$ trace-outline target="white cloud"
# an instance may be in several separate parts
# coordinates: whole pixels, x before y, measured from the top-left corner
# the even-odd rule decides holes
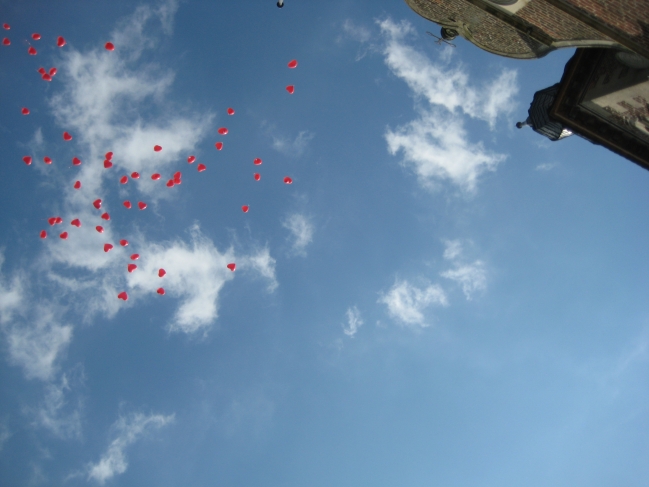
[[[136,413],[124,417],[120,417],[112,427],[115,438],[110,444],[108,448],[97,463],[88,465],[88,480],[93,479],[103,485],[109,479],[126,471],[128,464],[125,453],[125,449],[136,441],[144,434],[153,429],[158,429],[174,420],[174,415],[165,416],[158,414],[145,415],[141,413]]]
[[[535,168],[536,170],[541,171],[548,171],[552,169],[557,166],[557,162],[554,162],[550,163],[544,163],[538,164]]]
[[[298,135],[292,140],[285,137],[273,136],[273,148],[285,155],[295,157],[299,157],[303,155],[306,150],[309,143],[314,137],[314,135],[308,131],[300,131]]]
[[[79,401],[71,408],[67,408],[69,401],[65,395],[69,396],[72,390],[70,385],[71,379],[69,379],[67,374],[63,374],[58,384],[53,383],[47,384],[44,401],[41,406],[36,412],[36,424],[49,430],[55,435],[60,438],[65,439],[73,438],[80,439],[82,430],[81,415],[81,401]],[[80,377],[72,377],[72,380],[77,381],[83,380],[83,372],[81,371]]]
[[[246,268],[250,268],[268,281],[268,291],[272,292],[277,288],[278,284],[275,273],[276,260],[270,256],[269,248],[265,248],[254,254],[243,257],[240,261],[242,270],[246,270]]]
[[[461,265],[453,269],[445,271],[440,274],[443,277],[454,281],[461,285],[463,291],[467,299],[470,300],[473,294],[477,291],[486,289],[486,272],[483,261],[477,260],[471,264]]]
[[[446,247],[443,255],[444,259],[449,260],[453,260],[457,258],[461,255],[462,251],[462,243],[458,240],[451,241],[444,241]]]
[[[351,19],[346,19],[342,25],[342,34],[336,41],[340,43],[345,38],[350,39],[360,44],[356,56],[355,60],[358,61],[365,57],[370,52],[376,51],[377,47],[373,41],[372,43],[372,33],[369,28],[362,25],[357,25]]]
[[[347,326],[343,326],[343,330],[346,335],[352,337],[356,334],[358,330],[364,323],[361,317],[360,312],[356,306],[354,306],[350,308],[349,307],[346,313],[347,317]]]
[[[284,220],[283,226],[291,232],[292,244],[293,252],[299,255],[305,256],[306,254],[305,248],[313,241],[314,226],[304,214],[294,213]]]
[[[448,301],[444,291],[438,284],[430,285],[421,289],[411,284],[407,281],[401,281],[397,280],[390,290],[386,294],[382,295],[378,302],[386,305],[388,309],[388,314],[401,325],[425,327],[429,326],[425,321],[423,311],[431,305],[435,305],[448,306]]]
[[[485,172],[494,170],[506,156],[485,150],[481,142],[470,143],[465,128],[462,113],[476,119],[483,120],[493,129],[498,118],[511,112],[515,109],[514,98],[518,90],[516,81],[517,73],[511,70],[503,70],[497,78],[477,88],[470,85],[468,74],[461,65],[451,68],[431,62],[425,55],[406,43],[406,38],[415,33],[414,28],[407,22],[396,23],[389,19],[378,22],[385,41],[383,52],[386,64],[395,75],[405,81],[416,97],[419,118],[394,130],[388,128],[385,135],[389,152],[394,155],[403,150],[403,165],[412,168],[423,186],[434,190],[440,180],[449,180],[468,192],[474,192],[479,176]],[[419,100],[425,100],[429,105],[423,105]]]

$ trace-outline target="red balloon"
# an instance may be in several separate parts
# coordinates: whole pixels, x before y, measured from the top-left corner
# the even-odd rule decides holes
[[[245,214],[246,213],[249,211],[249,207],[248,205],[244,205],[243,207],[242,205],[242,210]]]
[[[113,164],[110,160],[104,160],[104,162],[103,164],[106,169],[110,168],[114,165]]]
[[[218,133],[222,135],[224,135],[228,134],[228,129],[224,127],[222,127],[218,129]]]
[[[74,184],[74,189],[78,189],[77,190],[81,188],[81,183],[80,181],[76,181]]]
[[[192,155],[188,157],[187,161],[190,165],[191,164],[196,160],[196,157]]]
[[[49,69],[49,75],[53,77],[57,72],[57,68],[53,67]]]
[[[57,39],[57,45],[58,47],[62,47],[66,45],[66,43],[65,39],[61,36],[60,35]]]
[[[5,30],[10,30],[10,25],[6,23],[5,24],[4,22],[3,27]]]
[[[164,295],[165,293],[165,292],[164,288],[160,287],[162,288],[158,288],[156,292],[161,295]]]
[[[46,81],[50,82],[52,81],[52,77],[48,74],[46,73],[42,75],[42,79]]]
[[[293,180],[289,177],[288,176],[284,177],[284,180],[283,180],[285,184],[292,184]]]
[[[197,167],[198,172],[202,172],[206,170],[206,166],[203,164],[199,164]]]
[[[72,164],[76,166],[81,165],[81,160],[76,157],[73,157],[72,162]]]
[[[235,263],[231,263],[227,265],[227,268],[234,272],[236,267],[236,264]]]
[[[156,181],[160,179],[161,177],[162,176],[158,173],[153,173],[155,174],[152,174],[151,178],[152,180],[156,180]]]
[[[216,149],[220,151],[223,147],[223,143],[222,142],[219,142],[215,143],[215,145]]]
[[[50,157],[46,156],[43,159],[45,164],[49,164],[48,165],[52,164],[52,159]]]
[[[46,68],[40,67],[38,70],[38,72],[42,75],[46,74],[48,72],[44,69]]]
[[[121,239],[123,240],[120,240],[120,245],[124,247],[128,246],[129,242],[125,239]]]
[[[107,221],[111,220],[110,219],[110,215],[106,212],[104,212],[101,216],[101,218]]]
[[[63,138],[65,141],[69,141],[72,140],[72,137],[67,131],[63,133]]]
[[[233,110],[235,109],[229,108],[227,110],[228,115],[234,115],[235,111]]]
[[[164,276],[166,273],[165,269],[161,268],[160,268],[158,272],[158,276],[161,278],[164,277]]]
[[[108,41],[105,45],[105,49],[109,51],[114,51],[115,47],[113,43],[109,42]]]
[[[258,173],[254,173],[254,179],[257,181],[259,181],[261,178],[260,174]]]
[[[138,255],[140,254],[132,254],[130,257],[131,260],[138,260],[140,256]]]
[[[105,159],[110,161],[111,159],[112,161],[113,153],[114,152],[107,152],[105,155]]]
[[[30,46],[28,50],[28,54],[31,55],[35,55],[37,54],[37,50],[32,46]]]
[[[96,231],[99,233],[103,233],[104,231],[103,227],[101,226],[96,226]]]
[[[45,239],[47,236],[47,232],[44,230],[43,229],[40,233],[40,237],[41,239]]]
[[[298,64],[297,60],[292,60],[288,63],[288,67],[291,68],[296,68]]]
[[[33,33],[31,37],[33,37],[31,38],[35,40],[39,40],[41,39],[41,35],[38,33]]]
[[[76,226],[78,229],[81,225],[81,223],[79,219],[75,219],[71,221],[71,225]]]
[[[135,172],[131,173],[131,178],[135,179],[139,179],[140,178],[140,174],[138,172]]]
[[[97,209],[100,209],[102,204],[102,200],[101,199],[97,199],[93,202],[93,206]]]
[[[107,244],[104,244],[104,252],[109,252],[112,248],[113,250],[113,245],[109,243],[105,243]]]
[[[295,90],[295,87],[293,85],[289,85],[286,87],[286,91],[290,94],[293,94]]]
[[[131,273],[135,270],[137,269],[137,265],[130,263],[132,264],[128,264],[127,269],[129,273]]]
[[[24,156],[23,159],[26,165],[31,165],[32,161],[32,157],[30,156]]]
[[[174,184],[174,185],[178,185],[182,184],[182,180],[179,178],[173,180]]]
[[[57,223],[56,221],[56,217],[50,217],[48,220],[48,222],[50,225],[51,226],[55,225]]]
[[[170,179],[166,184],[167,187],[173,187],[174,185],[175,184],[173,179]]]
[[[127,184],[128,180],[128,176],[125,175],[120,178],[120,183],[123,184]]]
[[[254,164],[257,165],[261,165],[262,163],[262,159],[258,158],[255,158],[253,161]]]
[[[132,207],[132,205],[130,201],[127,200],[123,202],[124,207],[128,209],[131,209]]]
[[[61,233],[60,236],[61,239],[66,240],[68,237],[68,232],[65,232],[65,231]]]
[[[154,151],[158,152],[162,150],[162,147],[159,145],[155,145],[154,147]]]
[[[128,294],[124,291],[122,292],[121,292],[117,295],[118,299],[123,299],[121,300],[127,301],[128,299]]]
[[[3,42],[2,40],[3,45],[7,45],[7,46],[11,44],[11,43],[10,39],[5,37],[4,39],[3,37]]]
[[[63,219],[60,217],[56,217],[55,219],[55,223],[58,224],[59,224],[63,223]]]
[[[182,175],[180,171],[177,171],[173,176],[174,180],[179,179],[181,179]]]
[[[30,110],[28,108],[24,107],[23,107],[21,111],[22,114],[24,115],[28,115],[30,114]]]
[[[147,204],[143,202],[138,202],[138,206],[140,210],[143,210],[147,208]]]

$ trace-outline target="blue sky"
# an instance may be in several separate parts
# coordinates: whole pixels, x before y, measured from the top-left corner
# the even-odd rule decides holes
[[[554,143],[513,123],[525,119],[534,92],[557,82],[573,50],[557,51],[538,61],[515,61],[491,55],[458,38],[456,48],[439,46],[424,32],[440,30],[397,1],[313,2],[289,0],[281,11],[273,2],[3,2],[0,12],[11,46],[0,46],[1,247],[0,296],[0,478],[2,485],[237,486],[642,486],[649,476],[649,367],[648,171],[576,136]],[[52,82],[41,80],[37,68],[58,68]],[[98,197],[111,219],[105,222],[91,204]],[[143,177],[121,186],[118,178],[135,170]],[[168,189],[164,183],[180,170],[183,184]],[[123,208],[126,200],[147,202],[147,210]],[[137,270],[127,273],[130,253],[140,253]],[[114,151],[113,168],[103,168],[104,153]],[[64,223],[50,227],[46,219],[60,215]],[[28,56],[28,41],[39,51]]]

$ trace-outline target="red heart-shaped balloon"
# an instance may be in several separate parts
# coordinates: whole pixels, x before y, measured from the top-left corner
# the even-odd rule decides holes
[[[28,108],[24,107],[23,107],[21,111],[22,114],[24,115],[28,115],[30,114],[30,110]]]
[[[254,164],[257,165],[261,165],[262,163],[262,159],[258,158],[255,158],[253,161]]]
[[[112,160],[113,154],[114,153],[110,151],[105,154],[105,159],[108,160]]]
[[[105,45],[105,49],[109,51],[114,51],[115,47],[113,43],[109,42],[108,41]]]
[[[52,159],[50,157],[46,156],[43,159],[45,164],[49,164],[48,165],[52,163]]]
[[[284,180],[283,180],[285,184],[292,184],[293,180],[289,177],[288,176],[284,177]]]
[[[130,257],[131,260],[138,260],[140,256],[138,255],[140,254],[132,254]]]
[[[76,181],[74,184],[74,189],[78,189],[77,190],[81,188],[81,183],[80,181]]]
[[[231,263],[226,266],[226,267],[232,271],[235,271],[236,267],[236,264],[235,263]]]
[[[179,185],[182,184],[182,181],[179,177],[178,179],[174,179],[173,181],[175,185]]]
[[[245,214],[246,213],[249,211],[249,207],[248,205],[244,205],[243,207],[242,205],[242,210]]]
[[[10,39],[5,37],[4,39],[3,37],[3,42],[2,40],[3,45],[7,45],[7,46],[11,44],[11,43]]]
[[[259,173],[254,173],[254,179],[257,181],[259,181],[261,177]]]
[[[152,180],[156,180],[156,181],[160,179],[161,177],[162,176],[158,173],[153,173],[155,174],[152,174],[151,178]]]
[[[73,157],[72,162],[72,164],[76,166],[81,165],[81,160],[76,157]]]
[[[103,233],[104,231],[103,227],[101,226],[96,226],[96,231],[99,233]]]
[[[138,202],[138,206],[140,210],[143,210],[147,208],[147,204],[143,202]]]
[[[65,141],[69,141],[72,140],[72,135],[70,135],[66,130],[63,134],[63,138]]]
[[[46,74],[46,72],[45,68],[41,67],[38,70],[38,71],[41,75]]]
[[[35,40],[39,40],[41,39],[41,35],[38,33],[33,33],[31,37],[33,37],[31,38]]]
[[[63,219],[62,218],[57,216],[55,219],[55,223],[58,224],[59,224],[63,223]]]
[[[286,87],[286,91],[290,94],[293,94],[295,90],[295,87],[293,85],[289,85]]]
[[[101,216],[101,218],[107,221],[110,220],[110,215],[106,212],[104,212]]]
[[[124,207],[128,209],[131,209],[132,207],[132,205],[130,201],[127,200],[123,202]]]
[[[215,145],[216,149],[220,151],[223,147],[223,143],[222,142],[219,142],[215,143]]]
[[[198,172],[202,172],[206,170],[206,166],[203,164],[199,164],[197,167]]]
[[[68,232],[65,232],[65,231],[61,233],[60,236],[61,239],[66,240],[68,237]]]
[[[124,247],[128,246],[129,242],[125,239],[120,240],[120,245]]]
[[[79,219],[75,219],[71,221],[71,225],[76,226],[78,229],[81,225],[81,223]]]
[[[162,147],[159,145],[155,145],[154,147],[154,151],[158,152],[162,150]]]
[[[93,202],[93,206],[97,209],[100,209],[102,204],[102,200],[101,199],[97,199]]]
[[[10,30],[10,28],[11,28],[9,24],[5,23],[4,22],[3,27],[6,30]]]
[[[117,299],[123,299],[121,300],[127,301],[128,299],[128,295],[127,293],[123,291],[124,292],[119,293],[117,297],[119,298]]]
[[[24,156],[23,159],[26,165],[31,165],[32,161],[32,157],[30,156]]]
[[[218,129],[218,133],[222,135],[224,135],[228,134],[228,129],[224,127],[222,127]]]
[[[162,288],[158,288],[156,292],[161,295],[164,295],[165,293],[165,292],[164,288],[160,287]]]
[[[50,225],[51,226],[55,225],[57,222],[57,221],[56,217],[50,217],[48,220],[48,222]]]
[[[227,111],[228,115],[234,115],[235,112],[233,108],[228,108]]]
[[[105,243],[107,244],[104,244],[104,252],[109,252],[112,248],[113,250],[113,245],[109,243]]]
[[[46,73],[42,75],[42,79],[46,81],[51,82],[52,80],[52,76],[47,73]]]
[[[135,179],[139,179],[140,178],[140,174],[138,172],[135,172],[131,173],[131,178]]]
[[[128,176],[125,175],[120,178],[120,183],[123,184],[127,184],[128,180]]]
[[[132,264],[128,264],[127,269],[129,273],[132,273],[136,268],[137,270],[137,265],[130,263]]]
[[[65,39],[61,36],[60,35],[57,39],[57,45],[58,47],[62,47],[66,45],[66,43]]]
[[[47,236],[47,232],[44,230],[43,229],[40,233],[40,237],[41,239],[45,239]]]
[[[292,60],[288,63],[288,67],[291,68],[296,68],[298,64],[297,60]]]
[[[177,179],[181,179],[182,175],[183,174],[179,171],[178,171],[174,173],[173,178],[175,180]]]
[[[37,54],[37,50],[32,46],[30,46],[28,50],[29,55],[35,55]]]
[[[161,268],[160,268],[158,272],[158,276],[161,278],[165,276],[166,273],[165,269]]]
[[[191,163],[195,162],[196,158],[194,155],[190,155],[187,159],[187,161],[189,164],[193,164]]]
[[[53,77],[54,76],[55,76],[57,72],[57,68],[54,67],[50,68],[50,69],[48,74]]]
[[[170,179],[166,184],[167,187],[173,187],[175,183],[174,183],[173,179]]]
[[[114,165],[113,164],[110,160],[104,160],[104,164],[103,162],[104,168],[110,168]]]

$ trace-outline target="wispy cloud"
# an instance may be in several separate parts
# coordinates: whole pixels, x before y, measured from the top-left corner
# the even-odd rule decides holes
[[[359,329],[365,322],[362,320],[360,312],[356,306],[348,308],[346,313],[347,319],[347,324],[343,326],[343,331],[347,336],[353,337],[357,333]]]
[[[552,169],[558,165],[555,161],[550,163],[544,163],[538,164],[535,168],[536,170],[541,171],[548,171]]]
[[[310,141],[314,138],[314,134],[308,131],[300,131],[298,135],[293,139],[280,136],[273,136],[273,148],[284,155],[294,157],[299,157],[303,155],[307,148]]]
[[[460,240],[446,240],[444,242],[446,247],[443,255],[444,259],[452,261],[455,265],[454,268],[440,273],[441,276],[456,282],[461,286],[467,300],[471,300],[474,293],[478,291],[486,289],[487,281],[487,274],[484,263],[480,260],[476,260],[472,263],[466,263],[463,258],[464,246]]]
[[[47,429],[56,436],[62,439],[81,439],[82,429],[81,415],[82,413],[82,401],[78,400],[70,406],[68,396],[72,393],[71,380],[79,385],[83,382],[83,369],[77,368],[70,380],[67,374],[62,374],[59,383],[51,383],[47,385],[44,400],[38,409],[35,414],[35,424],[39,426]]]
[[[314,226],[305,215],[299,213],[295,213],[290,215],[283,221],[282,225],[290,231],[292,242],[292,249],[295,254],[303,256],[306,256],[306,247],[313,241]]]
[[[498,77],[479,88],[470,85],[468,74],[461,65],[453,68],[434,63],[422,53],[407,43],[407,38],[416,32],[408,22],[396,23],[389,19],[378,22],[384,41],[383,53],[386,64],[395,75],[405,81],[415,96],[420,117],[394,130],[387,128],[385,135],[389,151],[393,156],[401,151],[403,155],[402,165],[413,169],[421,184],[428,189],[435,189],[441,181],[449,180],[469,193],[475,191],[479,176],[486,171],[492,171],[505,159],[505,155],[486,150],[481,142],[473,143],[469,141],[462,114],[487,122],[492,130],[499,117],[510,113],[515,109],[514,98],[517,92],[516,71],[503,70]]]
[[[342,34],[336,41],[340,42],[344,39],[349,39],[359,44],[359,46],[355,60],[358,61],[364,58],[369,53],[377,50],[376,44],[373,40],[371,29],[365,26],[356,24],[350,19],[346,19],[343,23],[341,28]]]
[[[166,416],[158,414],[145,415],[141,413],[137,413],[122,417],[121,416],[111,428],[114,432],[114,438],[107,449],[98,462],[88,466],[88,480],[92,479],[103,485],[109,479],[126,471],[128,464],[125,452],[126,448],[135,442],[143,435],[151,430],[158,429],[174,420],[174,414]]]
[[[390,290],[381,296],[378,302],[386,305],[388,309],[388,314],[400,324],[404,326],[419,327],[423,328],[429,326],[425,321],[425,317],[423,311],[432,305],[448,306],[448,301],[445,292],[438,284],[432,284],[420,289],[405,280],[401,281],[397,280]]]

